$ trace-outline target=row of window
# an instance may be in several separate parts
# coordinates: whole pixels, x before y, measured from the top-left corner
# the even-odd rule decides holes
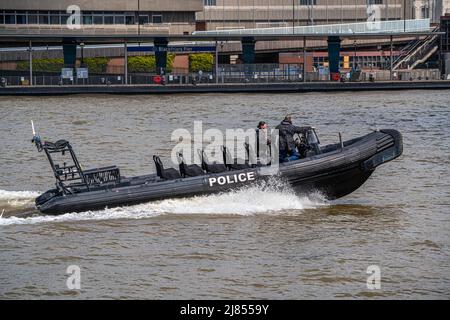
[[[0,24],[51,24],[56,25],[61,24],[65,24],[70,15],[63,11],[0,11]],[[127,24],[129,25],[137,23],[137,14],[134,12],[82,12],[81,19],[82,24],[90,25],[115,24]],[[163,23],[163,16],[161,13],[147,12],[139,12],[139,20],[140,24],[144,24],[148,23],[159,24]]]
[[[298,4],[302,6],[315,5],[317,5],[317,0],[298,0]],[[215,0],[203,0],[205,6],[217,6],[217,1]],[[383,0],[366,0],[367,4],[382,4],[383,2]]]

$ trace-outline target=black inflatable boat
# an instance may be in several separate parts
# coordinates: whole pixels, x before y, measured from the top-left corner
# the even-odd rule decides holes
[[[281,163],[275,173],[271,166],[251,165],[247,162],[239,164],[234,163],[210,164],[205,161],[201,165],[187,165],[180,154],[178,169],[164,167],[159,157],[153,157],[157,170],[156,174],[133,177],[123,177],[116,166],[87,170],[83,170],[69,142],[61,139],[55,143],[44,142],[35,134],[33,140],[39,150],[46,153],[56,179],[56,188],[48,191],[36,198],[36,207],[43,213],[56,215],[71,212],[76,212],[136,204],[169,198],[188,197],[221,192],[270,179],[274,174],[289,183],[297,193],[320,192],[329,199],[335,199],[351,193],[361,186],[370,176],[377,166],[401,156],[403,147],[402,136],[398,131],[389,129],[375,131],[361,137],[321,147],[314,130],[304,134],[312,136],[308,148],[309,152],[301,159],[294,161]],[[69,162],[55,163],[55,154],[67,157]]]

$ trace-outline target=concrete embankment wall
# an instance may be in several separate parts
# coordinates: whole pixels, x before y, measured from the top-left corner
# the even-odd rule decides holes
[[[352,82],[342,83],[338,82],[286,83],[258,84],[238,84],[178,85],[135,85],[69,86],[13,86],[4,88],[0,88],[0,95],[53,95],[76,94],[166,94],[189,93],[257,93],[310,92],[327,92],[350,91],[399,90],[419,90],[450,89],[450,81],[387,81],[383,82]]]

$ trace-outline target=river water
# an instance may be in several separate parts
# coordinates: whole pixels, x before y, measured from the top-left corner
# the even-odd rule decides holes
[[[0,298],[63,299],[93,298],[198,299],[261,298],[282,299],[331,298],[450,299],[450,167],[450,91],[404,91],[399,92],[329,93],[268,95],[264,94],[125,96],[1,97],[0,104],[0,213],[4,211],[0,221]],[[179,127],[193,132],[193,121],[202,120],[204,128],[252,128],[262,119],[274,127],[286,113],[293,113],[295,124],[315,126],[323,144],[338,142],[339,130],[347,140],[378,128],[397,128],[404,135],[404,154],[396,160],[380,167],[359,190],[337,201],[325,201],[318,195],[300,198],[282,186],[266,190],[252,188],[218,195],[165,201],[92,212],[72,213],[57,217],[43,216],[33,208],[34,197],[53,186],[52,173],[43,153],[38,153],[31,143],[30,119],[33,119],[42,137],[49,140],[67,139],[71,141],[84,168],[117,164],[126,176],[155,172],[152,154],[162,155],[166,162],[172,149],[171,132]],[[79,266],[81,273],[81,290],[68,290],[66,269],[71,265]],[[381,272],[381,289],[368,289],[368,266],[377,265]]]

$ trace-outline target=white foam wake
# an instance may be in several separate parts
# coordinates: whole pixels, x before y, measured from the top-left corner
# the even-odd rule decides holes
[[[321,197],[316,195],[314,200],[311,198],[297,196],[287,188],[276,186],[267,187],[266,185],[260,185],[220,194],[179,199],[170,199],[127,207],[114,208],[97,211],[90,211],[79,213],[70,213],[58,216],[37,216],[24,218],[14,217],[0,218],[0,226],[16,224],[28,224],[52,222],[75,221],[103,220],[114,219],[135,219],[148,218],[168,214],[208,214],[241,215],[246,216],[260,214],[298,214],[305,209],[310,209],[327,204]]]
[[[0,190],[0,206],[5,205],[11,207],[31,207],[34,203],[34,199],[40,195],[40,193],[35,191],[12,191]]]

